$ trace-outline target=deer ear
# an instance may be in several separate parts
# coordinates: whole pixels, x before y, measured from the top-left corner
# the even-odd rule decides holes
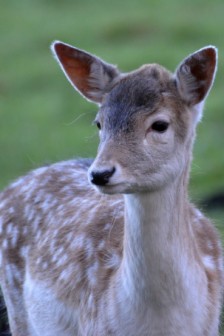
[[[119,73],[118,69],[114,66],[106,63],[99,58],[84,51],[73,47],[67,44],[55,40],[51,47],[53,53],[66,76],[75,89],[83,95],[87,99],[96,103],[100,104],[105,93],[109,91],[115,80],[119,77]]]
[[[217,63],[217,50],[214,46],[209,46],[199,50],[188,57],[179,65],[176,71],[176,77],[177,87],[180,94],[183,100],[188,104],[192,106],[202,102],[206,97],[213,83],[216,71]]]

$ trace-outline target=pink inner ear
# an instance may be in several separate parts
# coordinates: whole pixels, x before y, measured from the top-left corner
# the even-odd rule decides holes
[[[91,66],[91,61],[87,54],[69,46],[65,45],[61,43],[56,43],[54,46],[57,56],[68,77],[75,87],[85,95],[88,97],[88,92],[91,91],[88,83],[88,79],[90,74]]]

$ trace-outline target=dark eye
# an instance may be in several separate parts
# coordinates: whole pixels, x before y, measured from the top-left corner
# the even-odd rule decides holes
[[[101,130],[101,123],[100,122],[96,120],[95,122],[94,120],[94,122],[99,130]]]
[[[169,123],[165,121],[160,120],[162,121],[157,121],[152,124],[151,128],[154,132],[155,131],[159,133],[162,133],[166,131],[169,125]]]

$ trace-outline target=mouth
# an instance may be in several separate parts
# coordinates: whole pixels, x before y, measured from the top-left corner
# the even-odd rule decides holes
[[[107,184],[103,186],[94,186],[95,189],[100,192],[104,194],[110,194],[108,195],[117,194],[122,194],[133,193],[133,189],[131,184],[129,183],[122,182],[118,183],[112,184]]]

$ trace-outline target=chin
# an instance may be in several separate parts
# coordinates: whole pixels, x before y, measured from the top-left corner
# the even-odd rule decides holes
[[[94,186],[94,189],[103,194],[113,195],[114,194],[124,194],[132,192],[130,191],[130,185],[129,185],[125,183],[118,183],[116,184],[108,184],[104,186]]]

